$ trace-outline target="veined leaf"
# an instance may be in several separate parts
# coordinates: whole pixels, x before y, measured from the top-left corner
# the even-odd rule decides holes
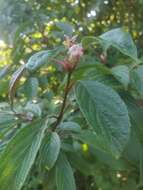
[[[95,148],[95,149],[99,149],[103,151],[107,152],[108,150],[105,143],[105,139],[98,135],[97,135],[95,131],[89,130],[82,130],[79,134],[75,134],[75,137],[84,143],[85,143]]]
[[[25,70],[25,66],[23,64],[12,76],[10,83],[9,90],[9,96],[11,104],[13,104],[13,100],[15,95],[16,88],[20,79],[22,76]]]
[[[59,130],[69,131],[76,132],[80,132],[81,131],[81,127],[79,126],[80,125],[74,122],[72,122],[68,121],[70,122],[65,122],[61,123],[60,127],[59,125]]]
[[[49,59],[57,55],[58,49],[53,49],[55,50],[44,50],[37,53],[31,56],[25,66],[26,67],[28,71],[33,72],[37,70],[44,65],[49,63],[53,61]]]
[[[0,112],[0,129],[2,125],[3,126],[8,125],[16,120],[14,114],[12,114]]]
[[[45,168],[49,170],[53,167],[58,157],[60,150],[61,145],[60,138],[56,132],[52,132],[45,136],[45,137],[40,150],[40,163],[43,169],[44,168]]]
[[[0,133],[4,133],[16,124],[16,119],[14,115],[13,114],[5,113],[0,113]]]
[[[128,113],[126,106],[120,97],[112,88],[105,85],[99,82],[95,81],[80,81],[79,83],[78,81],[76,88],[75,87],[76,99],[77,101],[81,110],[88,122],[93,128],[96,132],[100,139],[103,138],[106,146],[109,150],[114,156],[119,157],[125,146],[128,141],[130,132],[130,123]]]
[[[136,133],[137,137],[133,136],[133,138],[131,138],[132,136],[130,138],[132,142],[135,146],[135,143],[133,141],[137,139],[138,142],[143,142],[142,139],[143,141],[142,135],[143,137],[143,116],[142,118],[143,114],[143,107],[139,105],[140,103],[140,101],[138,101],[132,97],[129,93],[125,93],[127,94],[122,94],[123,97],[124,95],[124,100],[126,103],[128,110],[131,122],[132,127],[132,131],[134,131]],[[138,154],[133,153],[136,155]],[[134,149],[137,150],[137,148]],[[132,145],[131,146],[132,148]]]
[[[26,106],[24,108],[24,112],[29,112],[35,116],[37,117],[41,117],[42,113],[42,109],[39,104],[36,104],[31,102],[27,102]]]
[[[63,34],[69,35],[67,36],[72,36],[72,34],[74,30],[72,25],[68,23],[64,22],[56,22],[56,26],[61,30],[65,33]]]
[[[111,46],[117,49],[122,53],[128,56],[137,61],[138,61],[137,50],[137,49],[132,39],[131,35],[122,28],[118,28],[111,30],[107,32],[106,32],[98,37],[88,36],[84,37],[82,41],[83,47],[86,48],[91,44],[98,44],[100,43],[103,47],[105,51]]]
[[[71,167],[65,155],[64,154],[60,154],[59,158],[56,165],[56,180],[57,190],[76,190],[76,188],[73,172]]]
[[[143,65],[140,66],[132,71],[131,74],[131,84],[138,92],[142,97],[143,95]]]
[[[111,30],[99,36],[100,41],[101,39],[101,44],[103,45],[104,49],[108,49],[111,45],[112,46],[116,48],[121,52],[126,55],[134,59],[135,60],[137,60],[138,59],[137,54],[137,49],[134,43],[130,34],[122,29],[123,28],[118,28]]]
[[[136,134],[135,130],[132,130],[131,133],[129,141],[123,153],[123,157],[127,159],[128,161],[134,165],[136,165],[137,167],[139,166],[140,154],[141,150],[142,152],[142,145],[139,138],[138,137],[137,132]]]
[[[39,82],[37,78],[35,77],[30,77],[26,82],[24,85],[24,91],[26,95],[29,99],[31,99],[37,96],[38,92]]]
[[[16,126],[17,120],[15,116],[14,115],[14,114],[0,112],[0,139],[2,140],[0,144],[4,143],[6,136],[10,136],[8,135],[12,136],[10,134],[10,131],[13,131],[13,127]],[[10,137],[7,138],[10,139]]]
[[[2,154],[0,158],[0,189],[3,190],[19,190],[21,189],[32,166],[34,162],[42,140],[44,135],[44,132],[46,128],[46,125],[41,121],[36,121],[21,129],[12,140],[11,140]]]
[[[94,77],[96,73],[96,77],[98,75],[111,75],[111,73],[110,69],[99,63],[90,64],[88,63],[89,64],[84,64],[84,65],[77,68],[73,74],[76,80],[82,80],[82,78],[85,78],[90,76],[90,73],[94,72]]]
[[[74,152],[70,153],[68,153],[68,157],[70,161],[70,162],[73,166],[75,168],[85,175],[87,176],[89,175],[93,175],[96,169],[93,165],[93,164],[90,163],[88,159],[87,161],[83,156],[83,155],[77,152],[72,153]]]
[[[93,36],[85,36],[82,40],[82,44],[84,48],[87,48],[90,44],[94,44],[98,43],[98,38]]]
[[[112,68],[111,71],[112,73],[118,81],[124,85],[124,87],[127,87],[130,81],[129,72],[129,68],[127,66],[123,65],[119,65],[117,66]]]

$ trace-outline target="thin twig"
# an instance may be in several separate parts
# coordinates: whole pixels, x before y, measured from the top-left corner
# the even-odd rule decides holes
[[[57,120],[54,126],[53,130],[55,130],[61,121],[62,120],[65,108],[68,95],[69,92],[71,88],[70,89],[70,84],[71,76],[72,72],[69,72],[68,74],[67,83],[65,89],[65,90],[62,106],[60,112],[57,118]]]

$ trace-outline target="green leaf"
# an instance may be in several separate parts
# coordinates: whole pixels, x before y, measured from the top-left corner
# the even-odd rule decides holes
[[[37,53],[31,56],[25,66],[26,67],[28,71],[33,72],[37,70],[41,67],[45,65],[45,64],[49,64],[49,63],[53,62],[50,58],[54,57],[54,55],[55,57],[57,53],[57,49],[53,49],[55,50],[44,50]]]
[[[92,73],[94,77],[96,76],[97,78],[97,75],[103,75],[103,76],[107,75],[111,75],[111,73],[110,69],[103,65],[97,62],[97,63],[90,64],[88,60],[88,63],[83,65],[83,66],[78,67],[73,74],[74,78],[77,80],[82,80],[83,77],[84,79],[88,77],[89,79],[89,75],[91,78],[92,74],[91,76]]]
[[[14,73],[12,76],[10,83],[9,90],[9,96],[11,104],[13,105],[13,101],[15,94],[17,86],[19,82],[19,81],[23,75],[23,74],[25,71],[25,65],[21,65],[23,66],[19,67],[19,69],[15,72]]]
[[[9,81],[7,80],[2,79],[0,82],[0,95],[7,94],[9,87]]]
[[[24,85],[24,91],[26,95],[29,99],[31,99],[37,96],[38,92],[39,83],[37,78],[35,77],[32,77],[28,78],[28,79]]]
[[[61,124],[58,129],[61,130],[68,131],[77,132],[77,133],[81,131],[81,128],[77,123],[73,122],[72,122],[68,121],[70,122],[65,122],[61,123]]]
[[[46,125],[41,121],[36,121],[32,123],[21,129],[20,130],[12,140],[11,140],[2,154],[0,158],[0,189],[3,190],[20,190],[22,187],[31,168],[35,160],[38,151],[42,141],[46,127]]]
[[[49,170],[53,167],[58,157],[60,150],[61,144],[59,135],[55,132],[52,132],[52,133],[47,134],[44,139],[40,150],[40,163],[43,169],[44,168],[45,168]]]
[[[125,86],[123,87],[127,87],[130,81],[129,70],[129,68],[127,66],[123,65],[118,65],[120,66],[116,66],[111,69],[111,71],[112,73],[119,82]]]
[[[141,148],[140,155],[140,170],[139,168],[140,174],[140,179],[139,177],[140,185],[142,185],[143,187],[143,150]]]
[[[123,157],[127,160],[132,164],[138,167],[139,166],[140,154],[142,150],[142,143],[141,145],[140,140],[138,136],[134,130],[132,130],[131,133],[129,141],[127,145],[123,154]]]
[[[74,30],[72,25],[68,23],[62,22],[56,22],[56,26],[61,30],[65,33],[63,34],[69,35],[67,36],[72,36],[72,34]]]
[[[53,169],[47,172],[45,172],[44,178],[42,182],[42,186],[43,190],[56,190],[56,183],[55,174],[56,172],[54,167]],[[36,189],[39,190],[41,189],[37,189],[37,187],[36,186]],[[48,178],[48,182],[47,180]],[[25,190],[27,190],[26,188]],[[32,187],[33,189],[33,186]]]
[[[16,118],[15,118],[14,114],[0,112],[0,129],[2,125],[3,126],[8,125],[10,124],[14,122],[15,122]]]
[[[132,126],[132,130],[135,130],[138,135],[139,138],[142,142],[143,130],[143,107],[140,105],[138,105],[142,103],[142,100],[137,100],[139,101],[135,100],[132,96],[131,97],[129,93],[125,94],[123,94],[124,98],[125,101],[128,109],[128,111],[130,118]]]
[[[92,151],[92,155],[93,154],[95,159],[101,162],[109,167],[113,170],[116,171],[114,170],[118,171],[117,170],[121,171],[125,171],[127,168],[128,170],[128,166],[126,162],[121,158],[122,159],[117,159],[110,154],[109,154],[106,152],[101,151],[96,149],[93,149]]]
[[[27,102],[26,106],[24,108],[24,112],[27,112],[25,113],[29,112],[33,114],[34,116],[41,117],[42,113],[42,110],[39,104],[34,103],[30,102]]]
[[[84,38],[83,36],[82,43],[83,48],[88,48],[88,46],[92,44],[96,44],[98,42],[98,38],[93,36],[85,36]]]
[[[93,175],[96,169],[94,169],[96,168],[92,166],[94,165],[90,163],[88,159],[87,161],[83,156],[83,155],[77,152],[75,154],[73,153],[68,153],[68,157],[70,161],[74,168],[75,168],[85,175],[87,176],[89,175]]]
[[[16,116],[15,118],[14,114],[4,113],[0,113],[0,131],[1,131],[5,130],[11,126],[13,126],[16,122]]]
[[[11,67],[11,65],[7,65],[2,68],[0,68],[0,79],[4,78],[8,73]]]
[[[139,95],[143,96],[143,65],[140,66],[132,71],[131,74],[131,85],[138,91]]]
[[[84,143],[85,143],[95,148],[96,149],[100,149],[105,151],[106,153],[108,150],[105,144],[105,141],[102,137],[97,135],[95,131],[87,130],[82,130],[80,133],[75,135],[75,137]]]
[[[65,155],[64,154],[60,154],[59,158],[56,165],[56,182],[57,190],[76,190],[76,187],[74,178],[73,171]]]
[[[75,91],[76,95],[76,99],[82,112],[90,125],[91,125],[96,132],[99,137],[99,139],[104,139],[104,142],[106,146],[109,150],[114,156],[119,157],[124,148],[128,141],[130,132],[130,123],[128,113],[126,106],[120,97],[112,88],[105,85],[99,82],[95,81],[79,81],[76,86]]]
[[[126,55],[134,59],[135,60],[139,59],[137,57],[137,49],[134,43],[130,34],[122,29],[123,28],[117,28],[112,30],[111,30],[99,36],[99,39],[101,39],[101,43],[105,49],[107,49],[111,46],[115,47],[116,48],[121,52]]]
[[[15,118],[14,114],[6,113],[1,113],[0,111],[0,139],[4,140],[3,139],[5,134],[7,133],[16,125],[17,121],[16,116]]]

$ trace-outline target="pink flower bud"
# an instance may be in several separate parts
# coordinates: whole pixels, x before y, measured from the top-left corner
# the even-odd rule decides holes
[[[80,60],[80,59],[83,55],[83,48],[81,44],[76,44],[76,41],[75,43],[77,36],[74,36],[71,38],[67,36],[65,36],[65,39],[64,44],[66,48],[67,46],[68,50],[68,54],[65,59],[61,61],[57,61],[58,64],[62,65],[65,71],[69,72],[75,69],[77,65]]]
[[[74,63],[78,61],[79,61],[79,60],[83,55],[83,48],[81,44],[76,44],[70,47],[68,52],[69,56],[69,60]]]

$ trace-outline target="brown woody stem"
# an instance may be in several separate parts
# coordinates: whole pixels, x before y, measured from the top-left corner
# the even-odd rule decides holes
[[[62,119],[64,114],[64,110],[65,108],[68,95],[69,92],[71,88],[70,89],[70,84],[72,71],[71,70],[68,74],[67,83],[66,84],[64,96],[63,101],[60,112],[57,118],[57,120],[54,126],[53,130],[55,130],[60,123]]]

